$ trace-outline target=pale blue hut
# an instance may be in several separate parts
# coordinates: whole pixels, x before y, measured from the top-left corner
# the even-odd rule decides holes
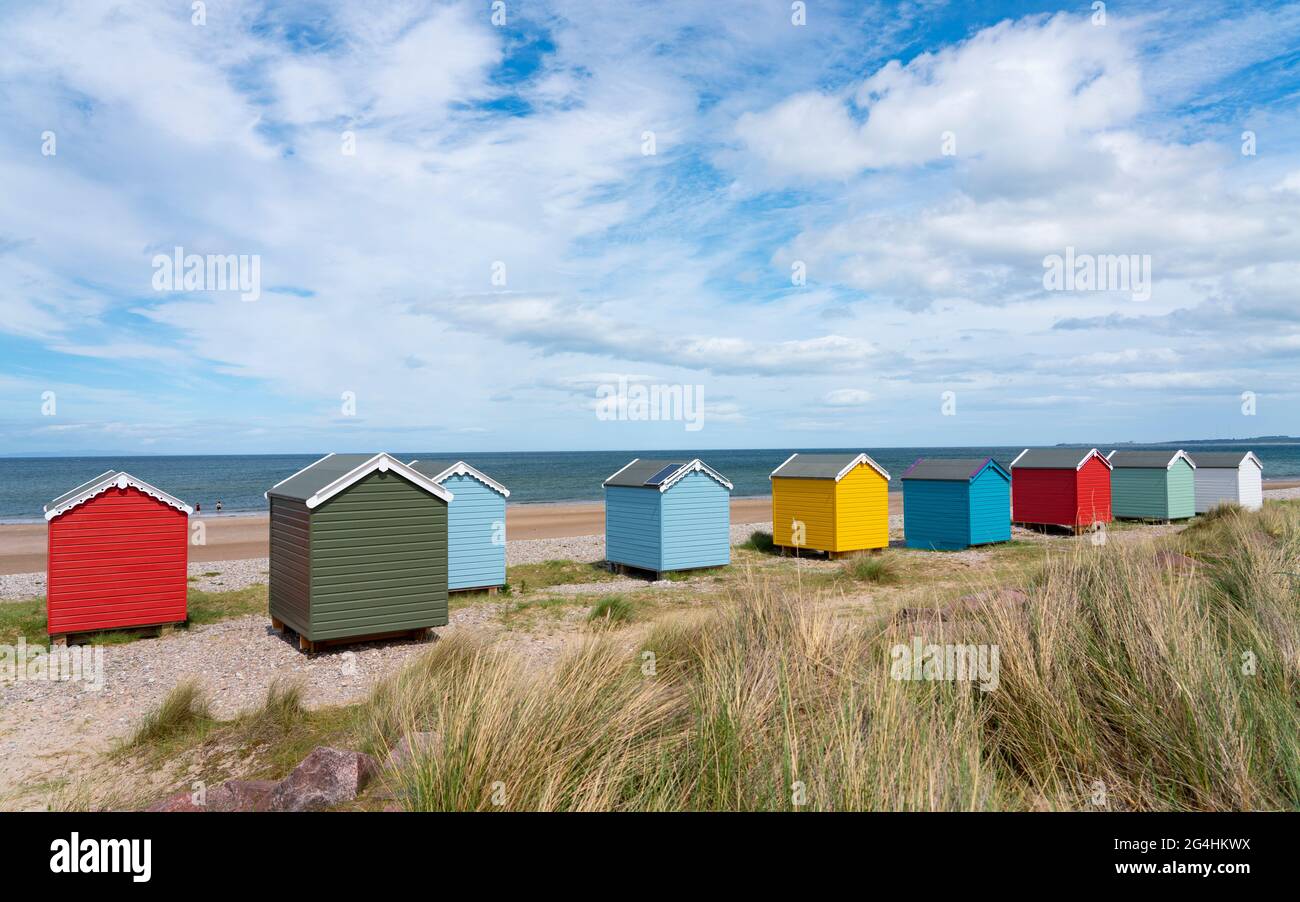
[[[682,461],[636,459],[605,480],[606,558],[613,565],[636,568],[654,573],[726,565],[730,563],[730,482],[698,459]]]
[[[992,458],[972,459],[921,459],[915,462],[901,477],[903,486],[904,534],[907,547],[931,550],[956,550],[978,545],[1010,541],[1011,534],[1011,475]]]
[[[448,590],[495,589],[506,583],[506,542],[505,538],[506,500],[511,493],[502,485],[462,460],[414,460],[409,466],[452,493],[454,499],[448,506]]]

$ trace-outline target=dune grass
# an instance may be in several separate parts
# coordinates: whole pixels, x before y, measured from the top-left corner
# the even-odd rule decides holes
[[[160,704],[146,715],[118,748],[119,752],[136,751],[146,747],[155,748],[164,747],[191,734],[201,733],[214,723],[208,699],[196,679],[187,679],[179,683],[171,690]]]
[[[632,654],[614,636],[597,635],[542,673],[501,650],[451,636],[379,686],[363,707],[364,733],[372,747],[387,748],[417,729],[436,738],[391,776],[404,806],[418,810],[554,810],[1086,809],[1187,810],[1294,809],[1300,806],[1300,729],[1296,712],[1300,662],[1300,587],[1288,575],[1300,570],[1300,505],[1270,505],[1263,512],[1226,514],[1201,521],[1173,540],[1199,563],[1179,570],[1160,564],[1155,542],[1076,544],[1046,557],[1026,605],[1000,603],[991,592],[950,620],[900,623],[843,616],[828,600],[750,575],[719,608],[660,619]],[[997,646],[1000,663],[996,688],[985,692],[970,682],[895,680],[890,674],[891,648],[914,640]]]
[[[633,615],[633,606],[627,600],[620,596],[605,596],[598,600],[591,608],[587,617],[588,622],[608,625],[608,624],[625,622],[631,619]]]

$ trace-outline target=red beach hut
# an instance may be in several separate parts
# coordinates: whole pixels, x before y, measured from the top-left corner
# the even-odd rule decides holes
[[[1011,463],[1012,483],[1012,519],[1015,523],[1064,526],[1077,529],[1112,521],[1110,463],[1097,449],[1026,449]]]
[[[52,636],[100,630],[165,624],[186,621],[188,515],[192,512],[189,505],[122,471],[108,471],[45,505],[48,527],[47,632]]]

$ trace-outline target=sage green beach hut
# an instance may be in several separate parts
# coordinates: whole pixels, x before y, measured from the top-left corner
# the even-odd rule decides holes
[[[1195,464],[1184,451],[1115,451],[1106,456],[1111,465],[1111,505],[1113,518],[1168,520],[1188,518],[1195,516]]]
[[[432,479],[385,453],[373,454],[330,454],[266,491],[270,507],[270,569],[269,614],[276,629],[288,627],[298,635],[300,647],[311,652],[317,643],[412,634],[423,637],[429,628],[448,623],[448,504],[455,496]]]

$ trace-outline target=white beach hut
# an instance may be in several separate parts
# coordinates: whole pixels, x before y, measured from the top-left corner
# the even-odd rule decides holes
[[[1222,503],[1234,503],[1250,510],[1256,510],[1262,507],[1262,463],[1252,451],[1236,452],[1198,452],[1193,455],[1195,466],[1195,509],[1197,513],[1203,513]]]

